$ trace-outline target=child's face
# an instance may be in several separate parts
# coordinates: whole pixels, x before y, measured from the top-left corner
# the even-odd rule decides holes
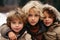
[[[22,30],[23,26],[23,22],[18,19],[16,20],[11,21],[11,29],[17,33]]]
[[[29,10],[28,18],[28,22],[33,26],[37,24],[39,20],[40,16],[39,12],[34,8],[33,8]]]
[[[43,21],[46,26],[48,26],[52,25],[53,21],[53,17],[49,15],[45,10],[44,13],[45,17],[44,17]]]

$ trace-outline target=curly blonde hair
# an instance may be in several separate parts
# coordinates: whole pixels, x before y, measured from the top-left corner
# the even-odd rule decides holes
[[[25,13],[27,17],[29,12],[29,11],[31,8],[35,8],[40,12],[40,16],[43,17],[45,16],[42,14],[42,12],[43,4],[41,2],[37,1],[29,1],[22,9]]]

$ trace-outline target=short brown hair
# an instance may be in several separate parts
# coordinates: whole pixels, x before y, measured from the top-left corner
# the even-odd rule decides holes
[[[11,20],[12,21],[16,19],[17,19],[21,20],[24,24],[26,19],[24,13],[21,9],[18,10],[14,10],[9,12],[7,19],[7,24],[10,28],[11,24]]]

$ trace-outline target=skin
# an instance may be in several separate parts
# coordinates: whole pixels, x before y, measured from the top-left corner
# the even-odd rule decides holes
[[[35,26],[38,22],[40,18],[40,14],[39,11],[38,11],[34,8],[32,8],[31,10],[30,8],[27,19],[30,24],[30,25]],[[12,34],[14,35],[9,37],[12,38],[12,36],[15,40],[16,38],[16,34],[15,36],[13,32],[11,32],[11,36]],[[36,29],[36,31],[37,31],[37,30]],[[9,31],[9,33],[10,33],[10,32]]]
[[[22,22],[18,19],[17,19],[11,22],[11,29],[17,33],[19,33],[23,28],[23,22]]]
[[[37,8],[31,8],[29,11],[28,18],[28,22],[33,26],[37,24],[39,20],[40,16],[39,15],[40,13],[35,9]]]
[[[9,32],[8,35],[10,40],[17,40],[16,34],[13,32]]]
[[[43,20],[43,21],[46,26],[48,26],[52,25],[52,24],[54,20],[45,10],[44,14],[45,16]]]
[[[16,34],[18,34],[23,29],[23,22],[18,19],[14,20],[11,22],[11,28],[14,32],[11,31],[11,32],[8,33],[8,36],[9,36],[10,40],[17,40]],[[14,32],[15,32],[15,33]]]

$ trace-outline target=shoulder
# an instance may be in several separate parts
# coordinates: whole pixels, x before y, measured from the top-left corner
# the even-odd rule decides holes
[[[60,23],[57,22],[55,23],[56,27],[54,30],[55,32],[59,32],[60,33],[59,29],[60,31]]]
[[[26,30],[22,36],[23,37],[27,40],[31,40],[31,35],[29,33],[28,34]]]
[[[29,37],[30,37],[32,36],[28,33],[27,32],[26,30],[22,36]]]
[[[10,40],[5,38],[1,35],[0,36],[0,40]]]
[[[6,29],[4,28],[8,28],[7,24],[3,24],[2,26],[1,24],[1,28]]]
[[[54,30],[54,32],[55,32],[59,34],[60,34],[60,25],[58,28],[57,26]]]
[[[2,32],[3,32],[7,32],[6,31],[11,29],[6,25],[8,24],[3,24],[5,25],[2,25],[0,29],[2,34]]]
[[[53,26],[51,26],[50,30],[51,30],[57,33],[60,33],[59,29],[60,31],[60,23],[59,22],[55,22]],[[53,28],[53,29],[52,30],[52,28]]]
[[[7,24],[5,24],[1,26],[0,31],[2,36],[6,38],[8,37],[6,37],[7,35],[6,34],[10,31],[11,31],[9,27],[8,28]]]

